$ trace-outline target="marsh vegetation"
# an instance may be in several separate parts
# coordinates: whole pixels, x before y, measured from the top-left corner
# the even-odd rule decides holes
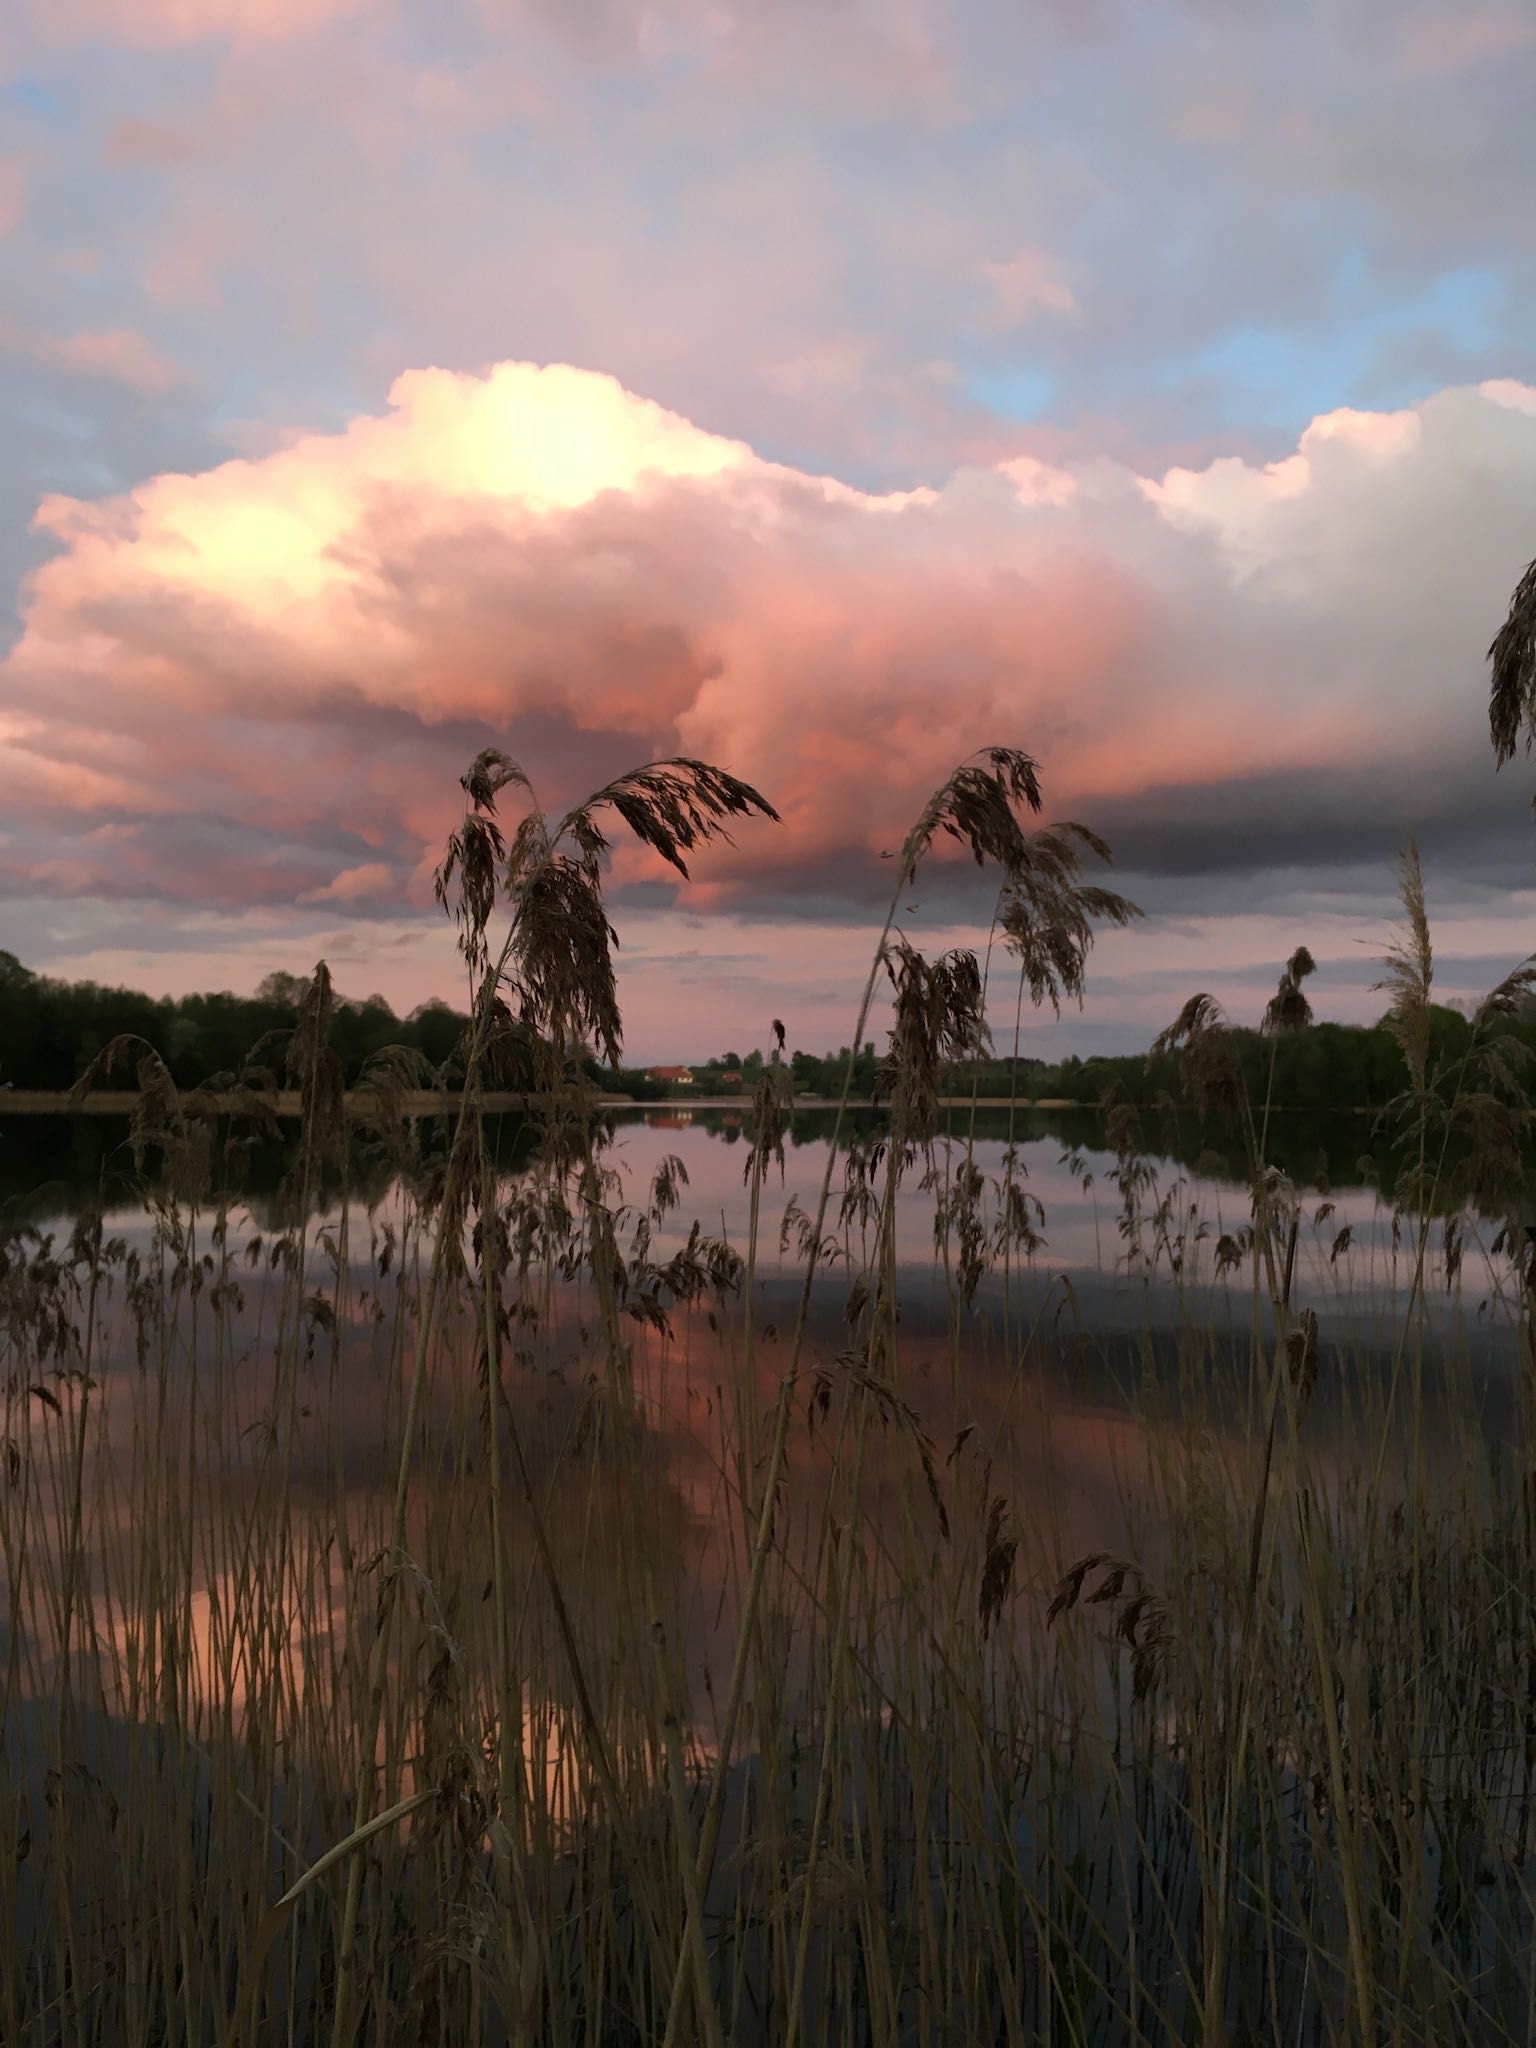
[[[110,1044],[84,1079],[134,1076],[139,1104],[111,1170],[135,1197],[12,1208],[0,1245],[0,1565],[7,1581],[0,1830],[0,2039],[22,2043],[363,2041],[857,2044],[1526,2041],[1536,2009],[1536,1497],[1524,1031],[1533,973],[1517,966],[1451,1041],[1437,1025],[1424,885],[1410,852],[1384,993],[1404,1083],[1377,1131],[1375,1185],[1345,1194],[1279,1158],[1275,1067],[1311,1028],[1304,946],[1278,972],[1259,1067],[1215,1003],[1193,994],[1157,1046],[1187,1113],[1223,1135],[1223,1179],[1190,1170],[1149,1108],[1111,1099],[1097,1144],[1046,1141],[1025,1111],[941,1112],[942,1077],[994,1050],[986,1019],[1079,999],[1094,931],[1135,913],[1097,877],[1106,849],[1081,826],[1038,826],[1035,764],[1003,749],[967,762],[938,790],[906,841],[849,1044],[864,1045],[879,988],[892,999],[878,1122],[838,1109],[796,1134],[789,1069],[769,1044],[729,1152],[740,1200],[694,1213],[685,1159],[595,1113],[591,1062],[623,1055],[602,864],[616,822],[676,866],[725,828],[769,829],[757,792],[697,762],[653,765],[547,823],[513,762],[481,756],[439,878],[473,984],[452,1113],[426,1124],[399,1106],[439,1078],[420,1047],[371,1054],[367,1118],[348,1114],[323,966],[285,1033],[204,1098],[142,1040]],[[996,911],[987,954],[921,955],[895,921],[918,867],[947,845],[976,860]],[[280,1084],[302,1098],[280,1173],[252,1185]],[[483,1096],[533,1066],[539,1090],[510,1140]],[[1071,1190],[1094,1250],[1063,1259],[1050,1189]]]

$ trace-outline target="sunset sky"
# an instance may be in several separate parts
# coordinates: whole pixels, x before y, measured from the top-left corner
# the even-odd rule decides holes
[[[430,880],[470,757],[492,743],[521,759],[553,808],[638,761],[681,751],[747,776],[783,814],[698,862],[690,887],[623,852],[612,884],[631,1057],[684,1059],[765,1042],[773,1015],[813,1050],[846,1040],[895,845],[934,781],[978,745],[1018,744],[1040,759],[1049,808],[1102,830],[1148,920],[1097,952],[1085,1013],[1031,1032],[1038,1051],[1138,1047],[1202,986],[1254,1019],[1291,948],[1311,947],[1321,1011],[1364,1019],[1393,913],[1393,857],[1411,829],[1422,845],[1446,997],[1475,994],[1536,945],[1536,764],[1492,768],[1483,653],[1536,539],[1536,7],[1460,0],[350,0],[11,0],[0,19],[0,943],[38,970],[183,992],[329,961],[344,992],[412,1004],[463,990]],[[991,884],[952,862],[922,880],[906,922],[924,944],[984,933]]]

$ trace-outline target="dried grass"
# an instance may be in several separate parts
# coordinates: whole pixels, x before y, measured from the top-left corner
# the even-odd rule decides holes
[[[1414,1162],[1376,1230],[1302,1197],[1270,1157],[1268,1107],[1248,1100],[1221,1006],[1197,995],[1159,1039],[1245,1166],[1247,1216],[1213,1214],[1146,1149],[1147,1105],[1108,1104],[1105,1160],[1075,1170],[1114,1185],[1118,1285],[1168,1291],[1176,1328],[1100,1329],[1069,1279],[1031,1272],[1052,1223],[1012,1143],[995,1162],[936,1115],[943,1071],[987,1042],[986,966],[964,951],[926,958],[893,921],[918,865],[946,837],[1000,872],[997,931],[1020,965],[1018,1006],[1080,1000],[1092,934],[1135,913],[1082,875],[1107,850],[1080,825],[1039,827],[1035,763],[995,749],[944,782],[905,843],[854,1037],[888,983],[887,1133],[829,1145],[818,1200],[786,1212],[779,1277],[761,1204],[796,1132],[781,1020],[748,1115],[746,1241],[695,1220],[682,1157],[633,1188],[591,1105],[582,1060],[620,1046],[602,824],[612,816],[673,868],[766,802],[696,761],[648,766],[551,822],[508,756],[481,755],[439,881],[475,985],[460,1116],[434,1140],[398,1114],[421,1070],[381,1060],[365,1128],[342,1115],[321,969],[282,1057],[306,1112],[285,1195],[254,1223],[232,1190],[231,1136],[136,1043],[107,1049],[142,1082],[133,1143],[150,1207],[128,1230],[85,1216],[64,1241],[20,1224],[0,1236],[0,1564],[7,1581],[0,1899],[14,1932],[0,1968],[0,2039],[21,2043],[318,2041],[870,2043],[1528,2039],[1536,1860],[1536,1417],[1528,1244],[1518,1216],[1486,1247],[1457,1162],[1467,1141],[1487,1183],[1521,1156],[1529,1114],[1515,1031],[1536,989],[1529,961],[1491,991],[1456,1062],[1434,1058],[1431,941],[1416,857],[1403,866],[1406,931],[1386,970],[1411,1088],[1397,1112]],[[1066,1554],[1061,1506],[1080,1473],[1025,1389],[1067,1365],[1084,1386],[1122,1372],[1124,1461]],[[1432,1319],[1428,1283],[1469,1296],[1476,1276],[1522,1349],[1503,1439],[1476,1414],[1470,1315]],[[509,1047],[540,1062],[532,1156],[508,1176],[480,1096]],[[931,1204],[943,1333],[922,1336],[897,1217]],[[386,1212],[331,1197],[329,1178],[379,1154],[400,1180]],[[1296,949],[1264,1021],[1271,1034],[1308,1028],[1309,953]],[[271,1117],[269,1081],[252,1067],[234,1144]]]

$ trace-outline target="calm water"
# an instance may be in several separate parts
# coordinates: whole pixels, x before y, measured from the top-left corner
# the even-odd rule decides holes
[[[1210,1135],[1188,1127],[1172,1133],[1148,1115],[1133,1198],[1137,1221],[1127,1222],[1126,1193],[1097,1112],[982,1112],[968,1144],[961,1118],[936,1145],[927,1181],[923,1162],[906,1174],[899,1197],[897,1239],[904,1286],[917,1299],[944,1299],[944,1269],[934,1243],[935,1205],[968,1158],[986,1179],[981,1208],[992,1214],[1012,1141],[1014,1176],[1040,1206],[1038,1249],[1012,1262],[1026,1283],[1064,1275],[1112,1327],[1185,1317],[1194,1285],[1212,1279],[1217,1243],[1250,1221],[1249,1192]],[[1276,1117],[1270,1152],[1300,1197],[1296,1297],[1385,1313],[1411,1277],[1415,1257],[1377,1191],[1391,1179],[1391,1163],[1366,1117]],[[146,1200],[155,1172],[136,1172],[125,1122],[108,1117],[5,1117],[0,1097],[0,1217],[57,1231],[98,1205],[115,1231],[147,1231]],[[642,1208],[663,1159],[680,1159],[686,1179],[677,1213],[657,1232],[659,1244],[674,1244],[693,1220],[742,1246],[747,1231],[747,1133],[741,1112],[675,1107],[615,1114],[608,1156],[630,1205]],[[798,1112],[786,1140],[784,1172],[772,1171],[763,1199],[759,1274],[768,1290],[799,1267],[793,1245],[780,1257],[781,1225],[786,1214],[814,1211],[826,1163],[830,1112]],[[1468,1217],[1463,1270],[1446,1288],[1440,1226],[1431,1233],[1429,1314],[1495,1322],[1507,1304],[1507,1267],[1487,1257],[1501,1219]],[[221,1181],[235,1190],[234,1212],[241,1228],[272,1230],[282,1219],[278,1188],[292,1163],[292,1150],[269,1142],[255,1145]],[[363,1158],[353,1170],[353,1214],[385,1218],[398,1211],[400,1191],[385,1161]],[[869,1146],[879,1135],[879,1120],[864,1112],[849,1116],[833,1178],[829,1225],[837,1231],[849,1144]],[[505,1117],[496,1138],[509,1177],[527,1165],[534,1140],[527,1124]],[[1250,1272],[1246,1259],[1220,1276],[1216,1306],[1224,1320],[1235,1301],[1248,1316]],[[862,1248],[857,1228],[839,1234],[855,1260]],[[321,1213],[339,1214],[339,1194],[322,1190]],[[1350,1242],[1334,1253],[1346,1225]]]
[[[308,1289],[340,1306],[310,1320],[295,1383],[275,1373],[273,1335],[284,1294],[281,1144],[251,1153],[221,1250],[210,1204],[170,1253],[120,1126],[93,1119],[0,1121],[0,1201],[25,1259],[99,1200],[119,1259],[95,1307],[86,1549],[94,1708],[116,1729],[139,1716],[122,1675],[155,1664],[151,1557],[167,1556],[194,1668],[184,1710],[200,1741],[241,1730],[245,1708],[242,1522],[280,1530],[292,1556],[290,1635],[260,1648],[287,1676],[296,1757],[324,1750],[324,1721],[306,1719],[335,1645],[367,1628],[375,1592],[366,1559],[383,1555],[425,1238],[410,1239],[411,1198],[386,1161],[363,1162],[348,1202],[327,1194],[307,1223]],[[1006,1495],[1022,1547],[1011,1626],[1037,1628],[1049,1586],[1072,1557],[1138,1540],[1144,1558],[1154,1465],[1182,1447],[1194,1398],[1211,1471],[1236,1471],[1260,1439],[1253,1328],[1266,1326],[1245,1256],[1218,1271],[1217,1247],[1249,1222],[1248,1195],[1197,1135],[1150,1150],[1128,1181],[1092,1116],[1019,1122],[1010,1167],[1007,1119],[990,1117],[973,1142],[951,1136],[905,1176],[897,1213],[900,1396],[931,1450],[927,1478],[910,1429],[874,1433],[859,1502],[880,1547],[937,1550],[941,1508]],[[741,1495],[785,1372],[801,1277],[796,1218],[814,1211],[828,1156],[829,1119],[800,1117],[764,1193],[751,1343],[741,1289],[712,1291],[666,1320],[621,1320],[641,1425],[619,1461],[580,1453],[605,1347],[587,1288],[549,1276],[509,1322],[505,1383],[577,1629],[617,1717],[629,1671],[648,1671],[647,1613],[666,1612],[706,1743],[717,1675],[727,1668],[743,1571]],[[1307,1426],[1315,1478],[1360,1469],[1375,1447],[1361,1436],[1362,1390],[1402,1337],[1415,1255],[1359,1166],[1371,1133],[1349,1122],[1284,1128],[1279,1154],[1301,1192],[1294,1297],[1318,1310],[1323,1360]],[[474,1302],[445,1311],[412,1472],[408,1544],[443,1608],[473,1643],[484,1637],[484,1407]],[[829,1490],[840,1481],[839,1394],[857,1332],[848,1299],[869,1246],[859,1214],[842,1212],[850,1168],[879,1137],[866,1116],[834,1166],[829,1255],[809,1315],[784,1490],[782,1552],[811,1579]],[[1438,1227],[1428,1261],[1430,1466],[1468,1428],[1511,1441],[1514,1325],[1508,1275],[1488,1251],[1497,1225],[1471,1218],[1460,1272],[1447,1277]],[[648,1227],[653,1268],[685,1243],[689,1226],[745,1246],[747,1133],[732,1112],[621,1115],[610,1133],[620,1248],[630,1256],[663,1164],[681,1162],[680,1206]],[[0,1506],[43,1560],[59,1551],[79,1386],[80,1299],[65,1314],[77,1335],[19,1375],[13,1336],[4,1428],[40,1484]],[[1010,1171],[1036,1202],[1037,1245],[981,1278],[965,1304],[954,1259],[936,1246],[935,1216],[970,1159],[982,1177],[977,1213],[988,1228]],[[41,1778],[47,1759],[27,1717],[58,1685],[47,1594],[18,1606],[12,1586],[8,1625],[24,1710],[7,1729],[12,1778]],[[506,1195],[530,1163],[530,1131],[508,1119],[497,1134]],[[786,1688],[799,1712],[814,1712],[817,1676],[786,1649]],[[148,1314],[130,1286],[132,1255],[161,1263]],[[646,1611],[615,1608],[613,1558],[623,1555],[629,1602],[643,1583]],[[549,1722],[529,1723],[528,1754],[558,1754]],[[561,1684],[555,1659],[530,1668],[530,1697]],[[537,1572],[514,1543],[520,1586],[537,1588]]]
[[[968,1428],[1038,1476],[1046,1436],[1054,1464],[1047,1511],[1093,1541],[1141,1446],[1127,1412],[1158,1392],[1171,1416],[1190,1373],[1236,1430],[1252,1414],[1254,1330],[1268,1327],[1247,1256],[1223,1266],[1217,1249],[1250,1221],[1249,1197],[1197,1132],[1139,1161],[1130,1186],[1091,1114],[1018,1121],[1010,1173],[1029,1193],[1039,1243],[992,1263],[966,1304],[951,1231],[948,1257],[936,1247],[935,1217],[970,1160],[982,1177],[976,1213],[984,1233],[994,1225],[1009,1164],[1007,1116],[984,1115],[975,1141],[951,1135],[905,1175],[895,1223],[903,1382],[937,1445]],[[1301,1193],[1293,1299],[1318,1308],[1324,1360],[1315,1428],[1348,1431],[1355,1385],[1400,1344],[1415,1251],[1360,1170],[1372,1136],[1364,1119],[1277,1123],[1275,1151]],[[378,1272],[381,1247],[410,1209],[386,1162],[361,1166],[350,1202],[328,1195],[309,1224],[313,1286],[329,1290],[344,1264],[346,1304],[335,1339],[335,1370],[295,1451],[294,1483],[333,1484],[338,1466],[360,1485],[381,1472],[380,1418],[402,1375],[389,1278]],[[693,1519],[711,1517],[727,1450],[712,1389],[747,1370],[740,1290],[673,1312],[666,1330],[626,1318],[623,1334],[678,1505]],[[235,1369],[235,1398],[220,1428],[256,1430],[270,1395],[270,1334],[283,1281],[264,1250],[284,1219],[278,1188],[289,1160],[279,1145],[243,1157],[228,1231],[236,1280],[211,1318],[208,1295],[184,1289],[162,1350],[183,1369],[205,1371],[210,1352]],[[616,1117],[606,1158],[617,1176],[620,1248],[630,1252],[657,1176],[669,1158],[681,1163],[678,1209],[648,1225],[651,1263],[664,1264],[693,1224],[743,1250],[748,1226],[746,1130],[738,1113],[677,1108]],[[13,1119],[0,1124],[0,1203],[60,1240],[93,1197],[104,1202],[107,1232],[145,1255],[154,1225],[121,1125],[101,1119]],[[1461,1269],[1447,1278],[1441,1227],[1433,1227],[1422,1306],[1432,1354],[1456,1363],[1452,1399],[1464,1410],[1469,1389],[1496,1434],[1508,1410],[1513,1362],[1513,1303],[1506,1263],[1488,1253],[1498,1224],[1469,1217]],[[770,1407],[785,1363],[803,1275],[798,1222],[814,1212],[827,1160],[830,1117],[799,1114],[763,1193],[751,1366],[761,1407]],[[510,1340],[515,1395],[561,1422],[602,1360],[593,1302],[566,1284]],[[827,1229],[835,1244],[816,1285],[801,1372],[835,1372],[850,1342],[849,1293],[873,1243],[857,1212],[843,1212],[851,1161],[878,1139],[879,1123],[856,1116],[834,1171]],[[105,1299],[96,1370],[106,1385],[134,1369],[136,1344],[119,1289]],[[497,1134],[508,1191],[531,1157],[529,1127],[507,1118]],[[476,1338],[464,1327],[445,1331],[445,1349],[472,1355]],[[464,1395],[450,1366],[436,1396],[443,1405]],[[192,1250],[209,1251],[210,1206]]]

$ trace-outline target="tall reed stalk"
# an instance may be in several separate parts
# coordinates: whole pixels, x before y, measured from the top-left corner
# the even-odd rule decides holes
[[[1170,1033],[1192,1105],[1242,1159],[1224,1187],[1146,1144],[1154,1103],[1117,1101],[1071,1171],[1022,1097],[988,1120],[974,1081],[1000,956],[1015,961],[1014,1054],[1035,1008],[1081,1002],[1094,933],[1135,913],[1084,873],[1107,849],[1080,825],[1039,824],[1035,764],[996,749],[946,779],[904,841],[858,1003],[854,1045],[887,1026],[876,1119],[843,1087],[817,1128],[791,1100],[781,1029],[748,1116],[737,1212],[706,1229],[681,1210],[708,1138],[657,1162],[643,1124],[609,1133],[591,1074],[621,1051],[602,826],[613,815],[673,866],[766,803],[745,785],[690,761],[643,768],[551,822],[507,758],[477,760],[441,876],[473,990],[454,1109],[425,1131],[390,1106],[420,1074],[386,1061],[349,1103],[327,1040],[335,997],[321,969],[281,1059],[305,1104],[278,1193],[238,1185],[248,1135],[276,1130],[262,1056],[242,1079],[238,1128],[134,1045],[142,1102],[123,1169],[136,1192],[62,1233],[20,1216],[0,1222],[0,1560],[8,1591],[0,1794],[0,2034],[21,2043],[318,2041],[878,2044],[1529,2039],[1536,1701],[1531,1262],[1519,1204],[1530,1117],[1517,1050],[1536,976],[1520,966],[1485,999],[1456,1058],[1440,1056],[1422,878],[1404,867],[1405,937],[1387,970],[1407,1080],[1382,1193],[1311,1197],[1285,1146],[1276,1046],[1311,1029],[1304,948],[1288,962],[1267,1019],[1272,1051],[1245,1085],[1225,1014],[1197,997]],[[987,957],[922,950],[901,906],[946,839],[998,882]],[[487,1099],[532,1074],[524,1117],[499,1133]]]

